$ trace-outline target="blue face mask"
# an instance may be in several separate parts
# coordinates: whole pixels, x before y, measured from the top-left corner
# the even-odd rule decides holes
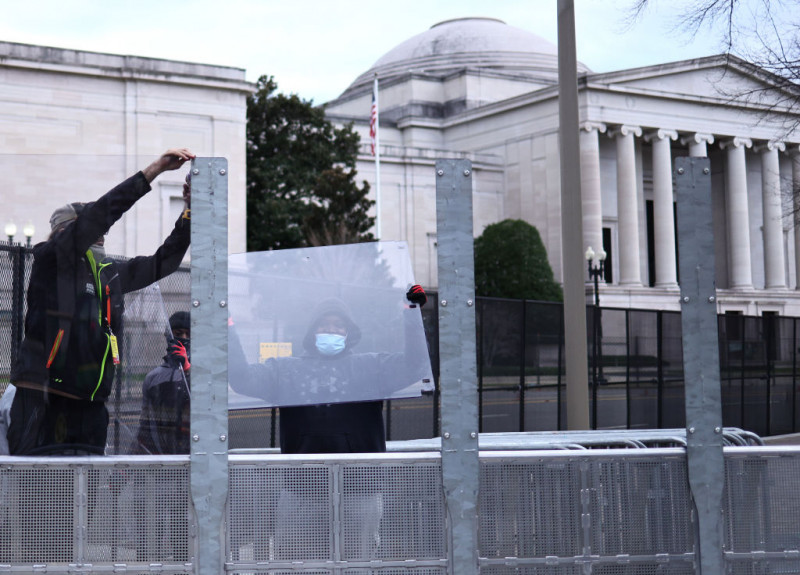
[[[346,336],[335,334],[326,334],[316,334],[316,346],[318,350],[322,355],[331,356],[339,353],[345,349]]]

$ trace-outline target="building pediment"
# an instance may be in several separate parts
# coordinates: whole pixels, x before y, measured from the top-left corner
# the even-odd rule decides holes
[[[800,96],[800,88],[776,76],[733,56],[721,55],[601,74],[590,74],[585,77],[585,84],[593,88],[621,92],[632,92],[642,95],[746,107],[769,109],[774,112],[793,114],[789,108]]]

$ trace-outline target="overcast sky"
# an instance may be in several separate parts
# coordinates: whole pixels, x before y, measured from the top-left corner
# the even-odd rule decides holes
[[[4,41],[231,66],[246,69],[249,82],[263,74],[274,75],[280,90],[322,103],[338,96],[354,79],[394,46],[444,20],[474,16],[493,17],[557,43],[556,0],[229,0],[140,0],[136,2],[101,0],[1,0],[0,40]],[[626,25],[626,14],[632,0],[575,0],[578,59],[597,73],[704,56],[721,52],[709,33],[693,40],[674,30],[673,17],[685,0],[654,0],[649,12],[634,25]]]

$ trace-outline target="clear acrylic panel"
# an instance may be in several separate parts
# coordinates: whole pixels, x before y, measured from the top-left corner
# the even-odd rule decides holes
[[[231,408],[308,405],[416,397],[434,388],[420,309],[406,301],[405,294],[414,281],[406,242],[377,242],[231,255],[229,262],[229,305],[233,326],[229,343],[229,379],[232,390],[228,398]]]

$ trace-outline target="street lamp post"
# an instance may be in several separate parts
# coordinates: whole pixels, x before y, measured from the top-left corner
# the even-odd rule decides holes
[[[587,261],[589,277],[593,280],[594,288],[594,299],[592,323],[592,398],[592,428],[597,429],[598,386],[604,380],[602,362],[602,336],[601,313],[599,305],[599,279],[604,276],[606,254],[601,247],[597,253],[589,246],[584,254]]]
[[[30,249],[32,242],[32,238],[35,232],[35,228],[32,222],[30,220],[23,226],[23,233],[26,239],[26,247]]]
[[[14,241],[14,237],[17,232],[17,227],[15,223],[11,221],[5,224],[4,231],[7,237],[8,237],[8,241],[9,245],[12,245]]]

